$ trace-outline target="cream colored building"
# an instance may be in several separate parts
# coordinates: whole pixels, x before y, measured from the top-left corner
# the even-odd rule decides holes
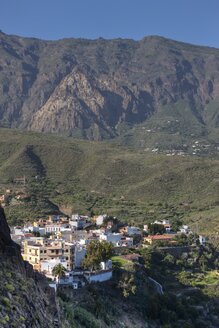
[[[41,261],[45,261],[53,259],[64,259],[67,263],[67,269],[72,271],[74,260],[74,248],[75,248],[74,244],[65,242],[64,240],[46,239],[41,237],[37,238],[38,237],[23,241],[23,254],[22,252],[23,259],[27,261],[32,264],[35,270],[41,271]]]

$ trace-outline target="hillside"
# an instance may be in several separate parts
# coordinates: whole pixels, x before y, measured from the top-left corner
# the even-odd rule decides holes
[[[9,129],[0,129],[0,152],[1,156],[0,171],[1,191],[4,192],[8,187],[18,191],[24,189],[29,196],[29,200],[12,204],[6,208],[10,222],[17,222],[22,219],[33,219],[40,216],[61,211],[67,214],[74,212],[95,213],[101,213],[106,212],[111,215],[118,215],[121,219],[133,222],[144,223],[159,217],[184,218],[190,222],[198,220],[202,231],[214,231],[218,225],[217,215],[218,205],[218,191],[219,171],[218,160],[186,156],[167,156],[129,149],[104,142],[98,142],[78,140],[72,138],[29,132],[21,132]],[[25,175],[27,181],[25,186],[13,183],[15,178]],[[212,220],[205,222],[210,212]]]
[[[0,259],[1,263],[0,270],[0,277],[1,281],[0,288],[0,327],[9,328],[21,327],[44,328],[60,327],[58,315],[58,310],[54,291],[50,289],[45,278],[39,274],[33,271],[32,266],[22,260],[20,253],[20,248],[11,240],[9,228],[2,208],[0,206]],[[54,323],[55,319],[57,320],[57,324]]]
[[[147,37],[139,41],[118,39],[112,40],[101,39],[96,40],[74,39],[67,39],[56,41],[46,41],[7,35],[0,32],[0,126],[45,132],[53,132],[93,140],[97,140],[117,138],[124,145],[133,146],[151,150],[158,147],[158,151],[182,151],[188,153],[208,154],[217,152],[219,140],[218,128],[219,124],[219,49],[196,46],[178,42],[155,36]],[[194,151],[193,145],[197,141],[202,145]]]

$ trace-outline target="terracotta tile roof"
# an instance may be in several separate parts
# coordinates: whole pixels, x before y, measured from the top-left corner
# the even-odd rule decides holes
[[[169,235],[171,234],[167,235],[168,234],[164,235],[166,234],[162,235],[150,235],[147,237],[145,237],[145,239],[149,239],[148,238],[152,240],[170,240],[174,238],[176,236],[174,235]]]

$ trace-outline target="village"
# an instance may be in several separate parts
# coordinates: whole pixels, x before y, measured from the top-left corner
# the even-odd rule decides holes
[[[68,286],[74,289],[78,289],[92,282],[103,282],[111,279],[113,272],[113,265],[111,256],[106,257],[107,249],[103,251],[105,255],[101,257],[96,265],[88,265],[85,260],[88,256],[87,251],[91,244],[97,248],[101,245],[110,245],[114,255],[122,255],[135,259],[136,254],[138,249],[154,246],[164,247],[174,249],[178,246],[177,240],[182,236],[194,236],[188,225],[182,225],[177,231],[173,231],[171,222],[168,220],[159,221],[157,220],[142,227],[134,226],[130,226],[120,221],[116,218],[105,214],[91,217],[77,214],[74,214],[70,217],[55,215],[51,215],[47,218],[40,219],[28,225],[11,227],[11,236],[13,240],[21,246],[21,251],[23,259],[31,264],[35,270],[45,275],[50,281],[50,286],[56,289],[61,285]],[[197,236],[198,243],[203,245],[206,241],[204,236]]]

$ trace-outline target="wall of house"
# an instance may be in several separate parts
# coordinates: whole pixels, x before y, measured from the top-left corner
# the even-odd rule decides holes
[[[74,267],[77,268],[81,266],[81,262],[82,262],[86,254],[86,249],[82,247],[75,247],[74,260]]]
[[[111,279],[112,277],[112,271],[105,271],[107,272],[103,272],[91,275],[85,275],[88,281],[91,282],[103,282]]]

